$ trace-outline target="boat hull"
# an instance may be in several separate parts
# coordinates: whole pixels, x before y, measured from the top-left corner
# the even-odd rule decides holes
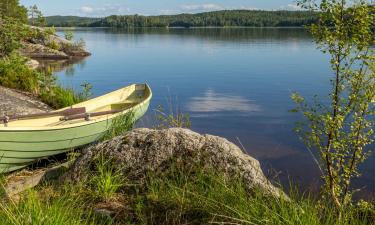
[[[0,130],[0,173],[4,173],[16,170],[29,165],[43,158],[44,158],[66,152],[78,147],[86,145],[100,140],[112,125],[112,121],[117,117],[108,118],[108,119],[85,125],[74,127],[60,129],[42,130],[10,130],[8,131]],[[148,100],[137,106],[131,110],[133,120],[136,121],[142,117],[146,112],[149,106],[150,100]],[[122,113],[130,113],[128,111]],[[122,114],[121,112],[118,116]]]

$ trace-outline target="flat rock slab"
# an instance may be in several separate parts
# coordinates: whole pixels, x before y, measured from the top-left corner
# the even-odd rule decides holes
[[[59,164],[50,168],[46,168],[33,171],[27,171],[25,170],[18,172],[12,174],[6,178],[6,182],[4,186],[5,194],[6,192],[7,197],[11,197],[19,194],[44,182],[49,180],[54,179],[60,175],[68,169],[72,165],[73,161],[69,161],[64,163]]]
[[[22,115],[34,113],[42,113],[51,110],[51,108],[31,95],[27,93],[7,88],[0,86],[0,116],[3,116],[5,114],[11,115],[15,114]]]
[[[40,44],[25,43],[24,42],[22,50],[21,48],[21,53],[25,56],[36,59],[54,59],[58,60],[63,59],[69,59],[69,56],[65,53],[61,51],[55,50]]]

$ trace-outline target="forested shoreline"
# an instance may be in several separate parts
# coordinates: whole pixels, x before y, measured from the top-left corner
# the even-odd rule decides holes
[[[314,23],[317,19],[317,14],[309,11],[273,11],[251,10],[224,10],[222,11],[209,12],[193,14],[166,15],[154,16],[130,15],[114,15],[103,18],[96,18],[65,16],[53,16],[45,18],[48,26],[63,27],[116,27],[121,28],[144,27],[300,27]]]

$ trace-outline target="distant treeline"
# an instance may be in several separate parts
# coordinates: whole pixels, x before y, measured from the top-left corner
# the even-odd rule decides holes
[[[247,27],[299,27],[313,23],[317,20],[317,15],[314,13],[306,11],[272,11],[250,10],[223,10],[225,11],[208,12],[204,13],[192,14],[166,15],[156,16],[149,16],[133,15],[119,16],[115,15],[103,18],[93,18],[65,16],[57,16],[47,17],[47,24],[51,26],[68,27],[66,26],[87,27],[117,27],[121,28],[142,27],[236,27],[240,26]]]
[[[47,26],[64,27],[86,27],[93,23],[97,21],[102,20],[102,18],[91,18],[87,17],[69,16],[49,16],[44,18],[46,18],[46,20]]]

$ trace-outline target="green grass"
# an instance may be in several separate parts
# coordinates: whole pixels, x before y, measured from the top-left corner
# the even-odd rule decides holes
[[[179,127],[180,128],[190,128],[192,124],[191,125],[190,115],[185,113],[182,113],[178,107],[174,108],[173,106],[174,104],[172,100],[168,100],[168,104],[169,112],[165,112],[164,108],[162,106],[158,106],[156,110],[155,111],[155,118],[154,118],[156,123],[154,126],[155,129],[162,129]]]
[[[38,196],[38,193],[34,191],[29,191],[18,204],[11,201],[4,203],[0,203],[0,219],[2,222],[2,224],[13,224],[17,225],[30,224],[44,224],[48,225],[63,224],[82,224],[81,218],[84,212],[82,208],[78,207],[77,201],[73,198],[67,198],[65,195],[55,199],[42,199],[42,197]]]
[[[305,194],[300,194],[294,190],[290,193],[291,201],[264,196],[260,190],[254,190],[249,194],[239,178],[229,178],[212,170],[202,170],[200,166],[189,167],[176,164],[170,169],[162,173],[156,172],[147,174],[146,178],[140,182],[128,178],[112,167],[115,162],[99,157],[88,180],[83,180],[77,184],[68,184],[51,183],[23,195],[19,203],[0,201],[0,220],[5,224],[294,224],[308,225],[312,224],[371,224],[374,218],[374,209],[372,204],[363,207],[363,203],[351,206],[345,209],[341,223],[339,223],[334,208]],[[110,203],[117,202],[125,206],[123,210],[119,212],[112,218],[96,214],[93,210],[99,203]]]
[[[70,88],[65,88],[60,86],[56,86],[51,88],[47,91],[47,90],[40,93],[39,97],[43,102],[56,109],[71,106],[78,103],[86,100],[86,98],[82,97],[80,93],[75,92],[74,90]]]
[[[210,223],[219,224],[331,224],[339,224],[334,209],[327,204],[319,203],[308,195],[300,195],[294,191],[289,193],[293,201],[288,201],[264,196],[260,190],[255,190],[250,195],[246,190],[241,180],[236,178],[228,179],[219,174],[216,174],[212,171],[208,172],[194,168],[189,170],[181,168],[177,168],[162,176],[150,176],[147,185],[147,193],[143,196],[138,204],[138,216],[148,224],[158,224],[162,223],[173,224],[206,224]],[[341,224],[370,224],[370,215],[363,211],[359,211],[356,207],[350,207],[345,211],[343,220]]]
[[[118,116],[112,120],[112,123],[110,127],[106,132],[102,138],[102,141],[111,139],[117,136],[121,135],[130,130],[133,128],[135,122],[134,117],[134,113],[132,112],[127,112],[129,113],[124,113]]]
[[[114,162],[109,159],[105,159],[104,156],[100,156],[96,161],[95,166],[96,167],[95,171],[97,171],[92,174],[92,178],[90,180],[90,192],[95,199],[100,199],[104,201],[110,201],[111,199],[115,199],[118,194],[119,189],[125,184],[125,180],[121,174],[121,171],[115,170],[113,166]]]

